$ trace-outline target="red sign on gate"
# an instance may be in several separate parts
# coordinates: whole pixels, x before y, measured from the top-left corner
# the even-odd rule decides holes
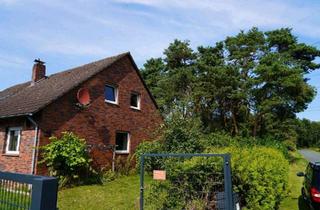
[[[153,173],[153,179],[156,180],[166,180],[166,171],[162,170],[154,170]]]

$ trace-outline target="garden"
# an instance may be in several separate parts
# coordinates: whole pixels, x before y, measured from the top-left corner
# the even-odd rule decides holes
[[[118,161],[115,171],[97,169],[92,167],[90,158],[87,153],[85,141],[70,133],[65,133],[61,139],[53,138],[51,143],[43,148],[43,164],[47,165],[51,175],[59,177],[61,189],[59,193],[59,209],[138,209],[139,187],[139,160],[143,153],[231,153],[231,162],[233,189],[239,196],[242,209],[262,210],[277,209],[305,209],[299,194],[301,179],[296,178],[295,173],[304,169],[306,162],[296,153],[297,146],[319,147],[317,128],[318,124],[297,118],[296,114],[306,109],[307,105],[313,100],[316,94],[315,88],[308,84],[308,73],[319,68],[315,60],[320,54],[315,47],[302,43],[291,33],[291,29],[285,28],[264,32],[254,27],[247,32],[243,31],[211,46],[200,46],[193,50],[189,41],[174,40],[164,52],[162,57],[149,59],[141,70],[141,74],[157,102],[165,123],[156,132],[157,140],[146,139],[125,161]],[[146,181],[146,203],[152,204],[149,209],[202,209],[215,207],[213,191],[222,187],[209,174],[215,174],[215,179],[221,176],[221,162],[214,158],[201,159],[197,157],[180,160],[154,158],[145,161]],[[156,169],[166,169],[166,181],[152,181],[152,172]]]

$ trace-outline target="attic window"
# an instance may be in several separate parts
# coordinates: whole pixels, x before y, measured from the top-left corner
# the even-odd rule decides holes
[[[140,109],[140,94],[136,93],[131,93],[130,103],[130,107],[134,109]]]
[[[114,86],[108,85],[106,85],[105,88],[105,101],[109,103],[117,104],[118,102],[118,88]]]

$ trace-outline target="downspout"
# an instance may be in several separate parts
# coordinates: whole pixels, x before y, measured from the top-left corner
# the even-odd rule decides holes
[[[27,117],[30,122],[35,126],[35,132],[33,148],[32,155],[32,161],[31,170],[31,174],[34,174],[35,173],[35,169],[36,155],[36,149],[38,148],[36,148],[38,144],[38,139],[39,127],[37,123],[33,120],[31,116],[33,115],[31,113],[30,116]]]

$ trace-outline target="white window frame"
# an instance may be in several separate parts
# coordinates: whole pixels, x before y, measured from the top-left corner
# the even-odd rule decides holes
[[[130,97],[130,107],[133,109],[140,110],[141,108],[141,94],[140,94],[136,92],[131,92]],[[137,97],[137,101],[138,99],[137,104],[138,106],[137,107],[133,106],[131,106],[131,97],[132,95],[136,95]]]
[[[127,146],[127,150],[117,150],[116,148],[115,152],[118,154],[129,154],[130,152],[130,140],[131,136],[129,132],[121,131],[117,131],[116,134],[117,135],[118,133],[127,134],[127,142],[128,140]],[[115,145],[116,143],[116,135],[115,137]]]
[[[7,136],[6,147],[6,154],[18,155],[20,151],[20,141],[21,137],[22,127],[10,127],[8,130]],[[10,151],[9,149],[10,137],[11,137],[10,135],[11,131],[19,131],[19,133],[17,141],[16,151]]]
[[[105,83],[105,87],[108,86],[114,88],[115,97],[115,101],[107,100],[105,97],[105,102],[113,104],[118,104],[118,94],[119,90],[118,92],[118,87],[114,85],[106,84]]]

